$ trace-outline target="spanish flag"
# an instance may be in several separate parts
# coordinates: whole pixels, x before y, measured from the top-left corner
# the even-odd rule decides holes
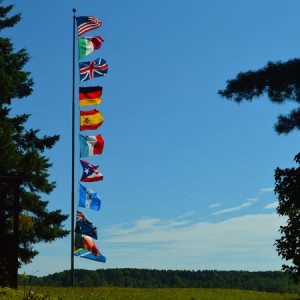
[[[85,111],[80,111],[80,131],[89,130],[93,130],[98,128],[103,123],[104,119],[102,115],[98,110],[94,109],[93,110]]]
[[[101,103],[102,99],[100,98],[102,94],[102,87],[100,86],[94,86],[90,87],[79,87],[79,105],[80,107],[85,106],[98,105]]]

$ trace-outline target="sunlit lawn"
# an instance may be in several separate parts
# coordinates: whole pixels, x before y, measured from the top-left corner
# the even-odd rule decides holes
[[[71,288],[35,287],[31,288],[31,293],[29,287],[26,287],[25,292],[23,287],[19,287],[18,291],[2,288],[0,288],[0,299],[32,299],[36,300],[45,299],[53,300],[64,299],[78,300],[82,299],[93,300],[119,300],[123,299],[134,300],[164,300],[168,299],[181,300],[210,300],[214,299],[223,300],[234,300],[241,299],[245,300],[252,299],[263,300],[267,299],[271,300],[284,299],[296,299],[300,300],[300,296],[295,294],[288,294],[268,293],[252,291],[225,289],[208,289],[186,288],[153,288],[149,289],[133,288],[100,287],[98,288],[81,288],[77,287]]]

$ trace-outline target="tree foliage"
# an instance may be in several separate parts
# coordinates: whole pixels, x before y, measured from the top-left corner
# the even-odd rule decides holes
[[[256,71],[241,72],[233,79],[227,81],[226,89],[218,91],[221,96],[239,103],[244,100],[250,101],[261,96],[266,95],[271,102],[280,104],[290,100],[300,104],[300,59],[296,58],[285,62],[270,62],[264,67]],[[300,167],[296,168],[288,168],[284,169],[276,168],[275,173],[275,188],[274,190],[279,202],[277,209],[279,215],[287,217],[287,221],[285,226],[281,226],[279,230],[281,237],[275,241],[277,251],[280,256],[292,264],[282,264],[282,269],[286,272],[292,275],[295,282],[300,282]],[[295,108],[287,115],[279,115],[277,122],[274,126],[275,131],[279,134],[287,134],[294,130],[300,129],[300,108]],[[300,153],[295,156],[295,162],[300,165]]]
[[[59,209],[52,211],[47,210],[48,201],[42,200],[42,194],[50,194],[55,187],[55,182],[49,180],[49,175],[48,170],[52,165],[49,160],[44,154],[45,149],[51,149],[59,139],[58,135],[38,137],[39,130],[26,128],[25,124],[30,116],[29,114],[13,115],[12,106],[12,102],[29,96],[33,91],[33,80],[30,73],[23,70],[26,64],[29,60],[29,56],[24,48],[14,52],[14,47],[10,39],[2,37],[2,33],[5,28],[13,27],[21,20],[21,15],[17,14],[10,17],[8,15],[11,11],[14,5],[2,6],[2,0],[0,0],[0,107],[0,151],[1,155],[0,162],[0,176],[16,176],[22,178],[22,184],[20,188],[20,199],[21,213],[24,218],[20,220],[21,225],[24,220],[29,224],[20,226],[19,265],[31,262],[38,253],[33,247],[35,243],[44,242],[52,242],[57,238],[61,238],[67,235],[68,231],[64,229],[63,222],[68,218]]]
[[[282,235],[281,238],[276,240],[275,244],[277,248],[278,254],[282,256],[286,260],[292,262],[292,265],[288,265],[284,264],[282,267],[283,270],[291,274],[295,282],[300,282],[300,196],[300,167],[297,168],[288,168],[284,169],[276,168],[275,173],[275,178],[276,184],[274,190],[277,195],[279,203],[277,210],[279,215],[287,217],[287,221],[285,226],[280,226],[279,230]],[[295,162],[300,165],[300,154],[295,155]]]
[[[300,103],[300,59],[293,59],[286,62],[268,62],[266,66],[256,71],[248,71],[237,74],[236,78],[228,81],[225,89],[218,92],[221,96],[239,103],[243,101],[243,100],[250,101],[266,94],[271,102],[279,104],[289,101]],[[288,115],[279,115],[277,122],[274,126],[275,130],[278,134],[287,134],[295,129],[300,129],[300,108],[292,110]]]
[[[279,271],[263,271],[259,272],[237,271],[199,270],[198,271],[184,270],[164,270],[146,269],[125,268],[121,269],[101,269],[93,271],[89,270],[78,269],[74,271],[75,283],[76,286],[87,287],[112,286],[138,288],[219,288],[238,289],[271,292],[291,293],[300,292],[300,287],[290,282],[288,275]],[[30,284],[36,286],[69,286],[69,271],[65,271],[41,277],[33,276],[29,276]],[[23,278],[19,275],[19,282],[22,283]]]

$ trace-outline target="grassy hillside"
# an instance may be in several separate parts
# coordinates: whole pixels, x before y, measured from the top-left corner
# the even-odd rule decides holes
[[[136,300],[213,300],[268,300],[299,300],[300,296],[295,294],[288,294],[270,293],[253,291],[222,289],[207,289],[185,288],[153,288],[149,289],[135,288],[121,288],[111,287],[107,288],[103,287],[97,288],[90,287],[86,288],[81,287],[71,288],[66,288],[62,287],[58,288],[50,287],[35,287],[23,289],[21,286],[17,291],[4,288],[0,288],[0,299],[13,299],[52,300],[62,300],[66,299],[71,300],[87,299],[92,300],[121,300],[125,299]]]

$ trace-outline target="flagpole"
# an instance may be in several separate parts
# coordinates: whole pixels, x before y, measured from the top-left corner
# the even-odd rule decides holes
[[[73,20],[73,64],[72,85],[72,172],[71,199],[71,274],[70,279],[72,288],[74,285],[74,227],[75,217],[74,212],[75,200],[74,189],[75,161],[75,107],[75,35],[76,19],[75,12],[76,14],[76,10],[74,7],[73,12],[74,13]]]

